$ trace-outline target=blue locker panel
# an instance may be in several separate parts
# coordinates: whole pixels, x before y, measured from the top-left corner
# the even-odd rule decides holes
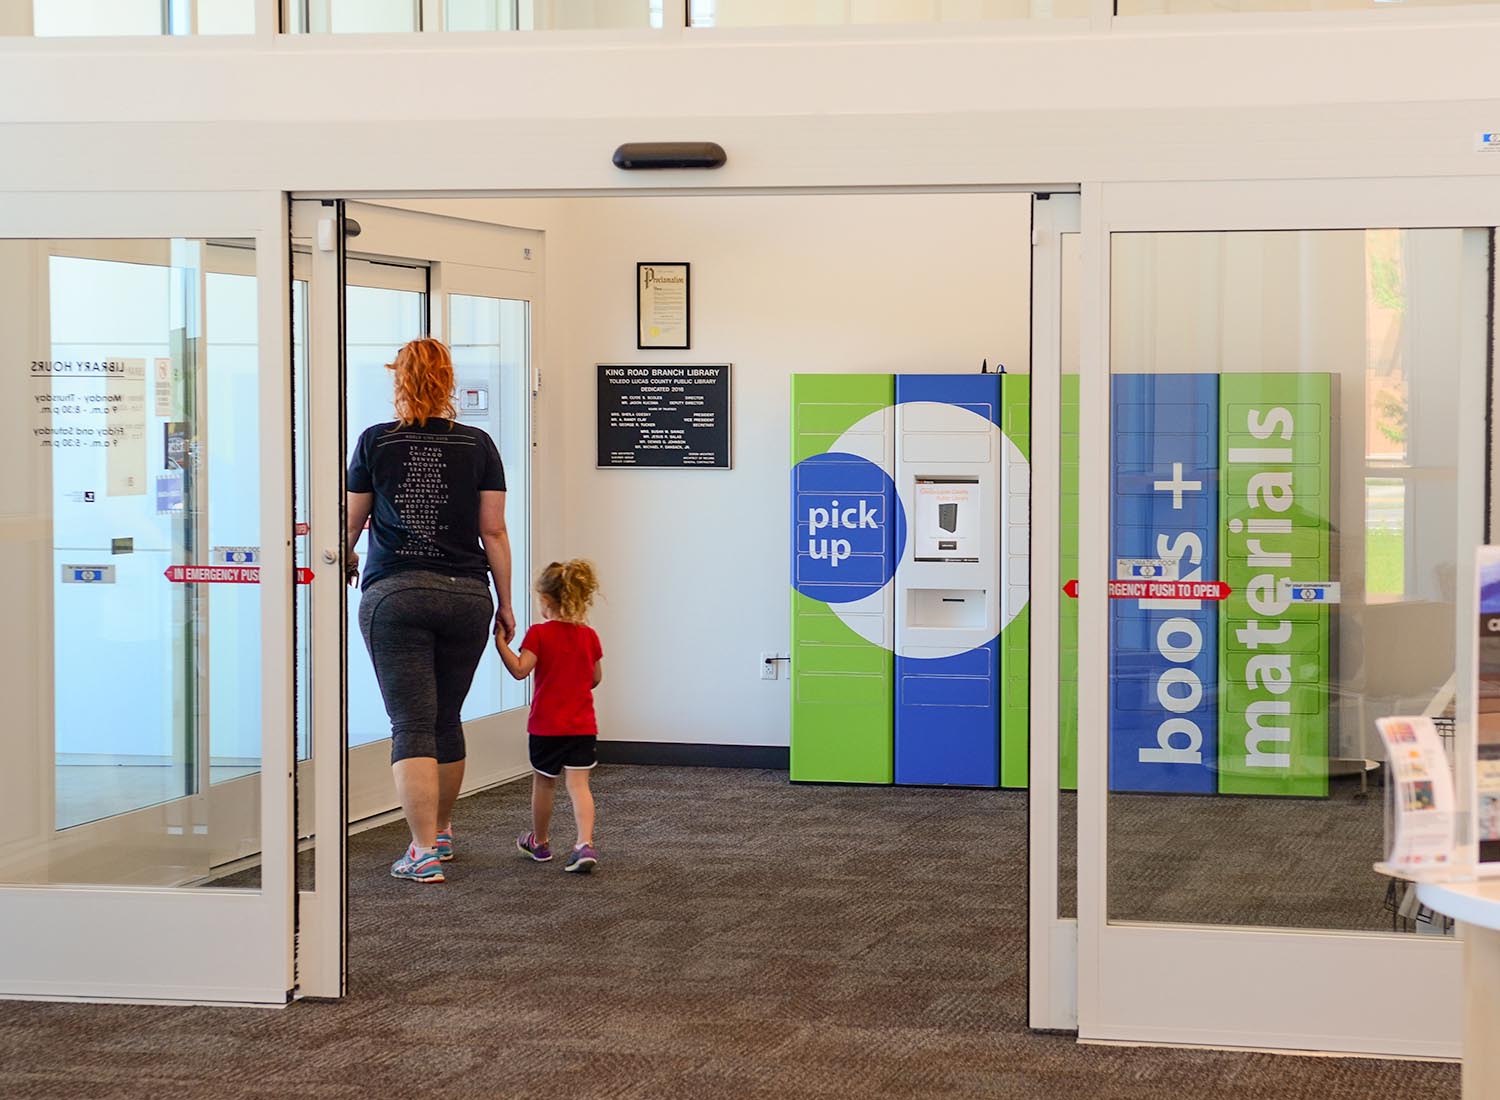
[[[933,402],[951,404],[968,409],[1000,426],[1000,374],[950,375],[933,374],[929,375],[898,375],[895,380],[897,404],[912,402]]]
[[[898,784],[997,787],[999,783],[1001,676],[1000,644],[998,636],[977,640],[974,648],[953,656],[934,659],[900,656],[899,647],[895,662],[895,780]],[[938,402],[960,406],[1000,426],[1000,375],[903,375],[896,378],[897,413],[904,402]],[[1000,561],[983,564],[998,599],[1004,594]],[[902,622],[904,582],[898,567],[897,619]],[[1000,478],[1000,455],[994,453],[985,476]],[[999,524],[998,514],[985,520]],[[898,470],[901,462],[898,426]]]
[[[897,784],[997,787],[999,783],[1000,657],[998,637],[982,647],[952,657],[935,659],[896,658],[895,743],[895,780]]]
[[[1111,790],[1212,793],[1217,789],[1218,699],[1218,605],[1212,602],[1111,600],[1109,745]],[[1218,580],[1218,375],[1115,375],[1112,386],[1112,558],[1180,558],[1180,579]]]
[[[828,603],[843,603],[867,597],[882,588],[893,573],[892,532],[903,529],[894,507],[894,486],[887,474],[871,462],[848,454],[828,453],[806,458],[793,469],[792,503],[792,585],[804,595]]]

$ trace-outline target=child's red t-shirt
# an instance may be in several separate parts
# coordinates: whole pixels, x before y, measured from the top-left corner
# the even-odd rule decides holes
[[[530,734],[544,736],[598,735],[592,694],[594,667],[603,654],[597,633],[587,625],[557,621],[545,621],[529,627],[520,646],[536,655],[535,688],[527,727]]]

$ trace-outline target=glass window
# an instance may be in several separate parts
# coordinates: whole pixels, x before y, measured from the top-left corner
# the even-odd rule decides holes
[[[286,24],[291,33],[382,33],[432,31],[476,32],[520,30],[661,28],[663,15],[663,0],[286,0]]]
[[[346,33],[414,32],[422,29],[420,0],[324,0],[320,3],[313,0],[308,3],[310,26],[313,30]]]
[[[1406,540],[1409,534],[1405,516],[1406,506],[1405,483],[1398,479],[1366,477],[1365,481],[1366,503],[1365,531],[1366,535],[1365,560],[1366,591],[1371,602],[1381,598],[1401,598],[1405,593]]]
[[[9,424],[0,437],[9,473],[0,489],[0,578],[12,653],[29,655],[6,666],[7,721],[0,729],[9,766],[0,787],[0,877],[5,881],[177,886],[201,882],[213,869],[259,848],[258,798],[236,799],[234,812],[214,793],[258,770],[261,754],[258,568],[260,497],[254,254],[248,241],[0,241],[0,269],[9,288],[0,343],[18,369],[7,374]],[[244,559],[210,578],[194,579],[192,568],[229,563],[236,549]]]
[[[529,474],[529,378],[530,356],[529,302],[451,293],[449,300],[459,419],[488,431],[499,447],[507,478],[506,514],[511,528],[513,560],[512,595],[522,631],[530,603],[526,524]],[[391,374],[386,368],[402,344],[427,332],[426,295],[416,290],[349,285],[346,302],[349,447],[367,426],[393,418]],[[349,744],[354,747],[389,737],[390,727],[366,647],[359,640],[359,592],[350,591],[349,602]],[[526,686],[504,675],[493,647],[487,647],[461,714],[465,722],[526,704]],[[357,548],[364,555],[365,539]]]
[[[1366,796],[1380,769],[1376,718],[1440,707],[1454,672],[1456,566],[1459,510],[1484,505],[1457,497],[1459,463],[1482,462],[1484,410],[1458,407],[1460,372],[1486,370],[1465,348],[1484,346],[1488,233],[1474,230],[1128,233],[1111,237],[1112,566],[1118,579],[1140,569],[1229,587],[1207,600],[1163,586],[1141,599],[1117,593],[1111,604],[1109,731],[1109,916],[1117,920],[1391,930],[1387,882],[1369,869],[1382,856],[1382,801]]]
[[[725,27],[970,22],[1020,19],[1087,18],[1089,0],[689,0],[689,25],[696,28]]]
[[[446,0],[443,12],[443,29],[449,31],[498,31],[519,29],[519,0]]]
[[[1496,0],[1116,0],[1116,14],[1122,16],[1161,15],[1207,15],[1257,12],[1262,13],[1285,13],[1453,6],[1457,4],[1492,3]]]
[[[212,432],[203,432],[207,475],[199,478],[208,501],[207,540],[211,562],[221,564],[258,552],[259,509],[241,504],[260,500],[259,463],[237,461],[237,457],[257,453],[259,433],[258,366],[256,282],[253,274],[210,272],[205,277],[206,390],[203,400]],[[211,779],[218,783],[258,771],[260,760],[261,716],[260,681],[260,588],[251,584],[207,585],[210,675],[216,694],[210,714]],[[244,251],[246,268],[254,254]]]
[[[255,0],[3,0],[0,4],[0,33],[44,37],[109,36],[215,35],[253,34],[255,29]]]
[[[530,607],[527,517],[529,513],[529,302],[453,293],[450,297],[452,346],[461,420],[486,430],[499,446],[507,483],[506,511],[512,549],[512,600],[517,618],[517,639],[523,636]],[[461,715],[466,721],[527,704],[526,684],[506,676],[493,647],[487,647]]]

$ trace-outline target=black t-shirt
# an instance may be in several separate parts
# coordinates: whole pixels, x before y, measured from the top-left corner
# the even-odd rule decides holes
[[[369,542],[362,587],[366,588],[383,577],[399,571],[417,569],[488,579],[489,569],[479,536],[479,492],[506,490],[502,461],[492,438],[481,429],[435,417],[424,427],[402,427],[395,421],[372,426],[362,433],[352,454],[346,482],[348,491],[374,493]]]

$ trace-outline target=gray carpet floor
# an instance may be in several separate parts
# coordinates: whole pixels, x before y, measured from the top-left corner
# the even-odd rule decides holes
[[[458,818],[459,856],[444,887],[392,881],[385,870],[404,842],[400,825],[362,833],[351,840],[351,995],[338,1004],[299,1003],[279,1011],[0,1002],[0,1098],[213,1098],[232,1100],[545,1097],[624,1100],[742,1098],[1088,1097],[1130,1099],[1458,1097],[1456,1065],[1077,1045],[1071,1038],[1026,1030],[1026,796],[1016,792],[791,787],[782,773],[614,767],[598,772],[601,866],[591,878],[520,860],[512,844],[525,825],[527,787],[514,784],[463,801]],[[555,836],[569,836],[565,810]]]
[[[1109,805],[1109,915],[1112,920],[1391,932],[1396,930],[1386,903],[1389,880],[1371,870],[1384,849],[1384,789],[1372,784],[1363,793],[1357,777],[1334,780],[1327,799],[1301,799],[1171,795],[1111,794]],[[1064,916],[1076,915],[1076,794],[1062,791],[1059,801],[1060,842],[1059,911]]]

